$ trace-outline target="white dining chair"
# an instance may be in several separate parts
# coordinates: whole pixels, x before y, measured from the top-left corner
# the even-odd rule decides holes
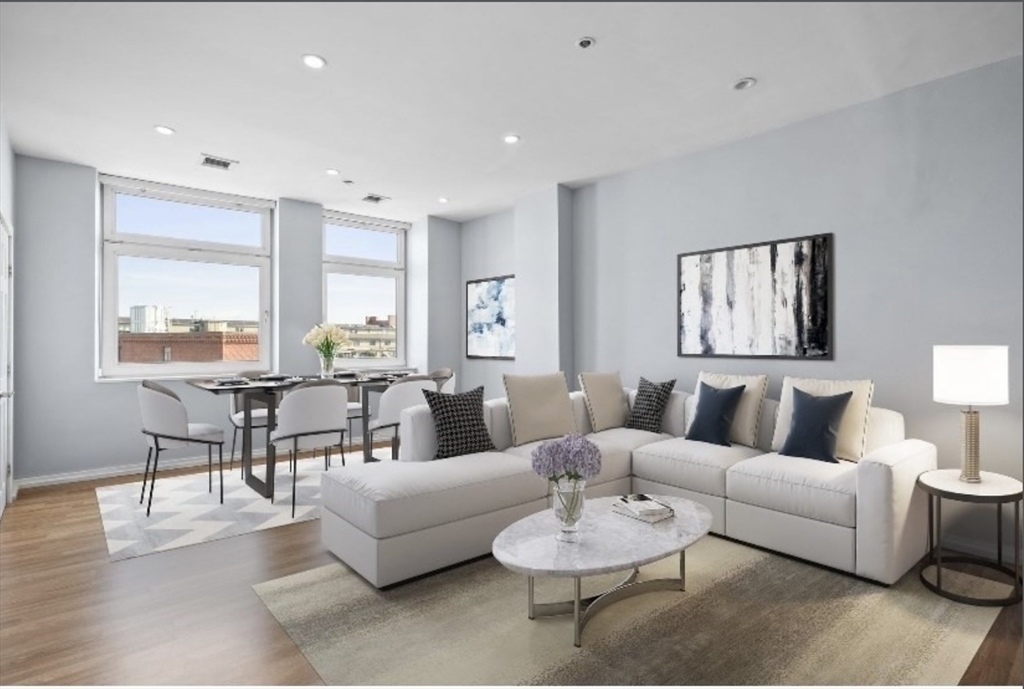
[[[456,390],[456,384],[457,374],[452,373],[450,377],[440,386],[440,393],[454,394]]]
[[[430,379],[435,381],[439,390],[443,392],[450,379],[455,375],[451,368],[438,368],[425,375]]]
[[[164,386],[144,379],[137,389],[142,419],[142,431],[149,446],[140,504],[145,496],[147,478],[150,485],[146,514],[150,515],[160,453],[164,450],[183,447],[193,443],[206,444],[208,451],[209,490],[212,494],[212,449],[216,444],[218,451],[220,486],[220,504],[224,502],[223,469],[223,450],[224,434],[221,428],[210,423],[189,423],[186,407],[174,392]],[[152,477],[148,478],[151,458],[153,467]]]
[[[293,470],[292,497],[292,517],[295,517],[296,487],[298,480],[297,459],[299,450],[324,448],[325,470],[330,468],[330,447],[340,447],[343,467],[345,462],[344,448],[348,395],[347,387],[338,381],[324,379],[306,382],[292,388],[282,400],[277,411],[276,424],[269,441],[276,447],[289,450],[289,460]]]
[[[401,412],[406,408],[426,404],[425,398],[422,393],[423,390],[437,391],[437,384],[431,380],[416,380],[406,381],[395,382],[382,393],[380,398],[377,417],[369,423],[370,444],[372,448],[374,432],[387,428],[394,428],[394,433],[392,439],[392,459],[397,461],[398,457],[400,440],[398,430]]]

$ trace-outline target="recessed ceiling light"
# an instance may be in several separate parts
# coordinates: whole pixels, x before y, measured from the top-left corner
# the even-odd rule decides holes
[[[307,54],[302,56],[303,64],[312,69],[322,69],[327,65],[327,61],[323,57],[312,54]]]
[[[325,171],[327,175],[332,176],[336,176],[340,175],[340,171],[332,168],[333,169],[328,169]]]
[[[440,197],[439,199],[438,197],[438,202],[442,204],[447,204],[450,200],[446,197]]]
[[[514,144],[519,142],[522,138],[517,134],[512,133],[506,134],[503,138],[504,142],[508,144]]]
[[[747,90],[754,87],[757,83],[757,79],[752,77],[747,77],[740,79],[733,84],[732,88],[738,91]]]
[[[173,135],[176,133],[174,129],[168,126],[162,125],[158,125],[153,128],[158,133],[167,136]]]

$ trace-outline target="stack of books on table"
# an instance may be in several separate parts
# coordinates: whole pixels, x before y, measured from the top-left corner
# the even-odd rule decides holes
[[[613,505],[613,511],[628,517],[649,523],[656,523],[671,518],[674,514],[673,510],[668,506],[644,494],[632,494],[619,497]]]

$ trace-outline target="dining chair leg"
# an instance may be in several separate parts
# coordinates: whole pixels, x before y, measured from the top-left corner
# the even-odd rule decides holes
[[[330,466],[330,448],[326,447],[324,450],[325,458],[325,471],[329,470]]]
[[[220,504],[224,504],[224,488],[223,465],[223,444],[218,444],[218,450],[220,493]]]
[[[208,444],[208,472],[209,488],[208,492],[212,493],[212,445]]]
[[[153,448],[149,447],[148,449],[146,465],[140,498],[139,505],[144,501],[146,485],[149,471],[150,463],[152,458]]]
[[[234,425],[231,454],[229,467],[229,471],[233,469],[233,464],[235,453],[235,449],[238,431],[238,427]]]
[[[396,427],[392,440],[391,444],[392,456],[392,460],[398,460],[399,456],[399,449],[400,439],[398,434],[398,430]]]
[[[155,451],[153,465],[153,472],[150,481],[150,489],[146,515],[150,517],[154,489],[155,487],[155,482],[157,474],[159,454],[160,450],[158,445]]]
[[[339,446],[341,454],[341,459],[343,468],[345,465],[345,449],[343,441]]]
[[[297,491],[296,488],[298,480],[297,464],[296,465],[296,469],[293,475],[292,490],[292,518],[295,518],[296,500],[296,495]],[[294,442],[294,454],[297,463],[297,439]]]

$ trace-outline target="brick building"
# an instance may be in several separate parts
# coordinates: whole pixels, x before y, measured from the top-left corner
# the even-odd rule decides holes
[[[259,342],[257,333],[235,332],[142,333],[130,333],[120,332],[119,337],[119,362],[151,363],[185,361],[192,362],[237,361],[259,361]]]

